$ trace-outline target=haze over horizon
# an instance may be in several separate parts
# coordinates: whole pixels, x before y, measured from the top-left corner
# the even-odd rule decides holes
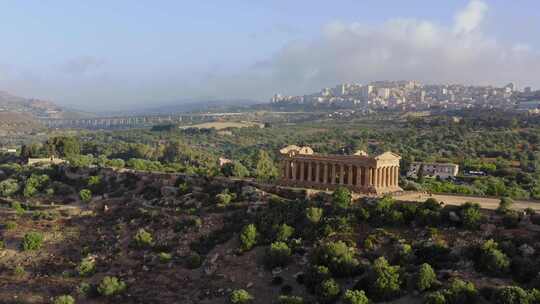
[[[513,80],[520,87],[527,86],[540,87],[540,2],[527,0],[511,4],[502,0],[462,0],[446,3],[422,0],[405,1],[362,1],[344,0],[331,3],[320,1],[204,1],[185,3],[174,1],[160,1],[158,5],[147,5],[130,1],[94,1],[90,2],[61,0],[53,2],[33,1],[18,2],[0,1],[0,17],[3,22],[0,33],[3,42],[0,48],[0,90],[23,96],[52,100],[59,104],[89,111],[122,110],[157,106],[161,103],[192,99],[252,99],[267,101],[273,93],[304,94],[340,83],[408,79],[431,83],[454,83],[503,85]]]

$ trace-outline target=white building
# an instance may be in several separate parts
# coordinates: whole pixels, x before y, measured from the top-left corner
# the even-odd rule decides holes
[[[373,86],[369,85],[366,85],[361,88],[360,93],[361,97],[365,100],[368,100],[373,90]]]
[[[385,100],[389,98],[390,94],[390,89],[388,88],[377,88],[377,96],[380,98],[385,99]]]
[[[439,178],[444,180],[449,178],[454,177],[458,174],[459,168],[458,164],[446,163],[434,163],[416,162],[412,162],[407,172],[407,177],[414,178],[418,178],[418,173],[422,167],[424,177],[433,178]]]

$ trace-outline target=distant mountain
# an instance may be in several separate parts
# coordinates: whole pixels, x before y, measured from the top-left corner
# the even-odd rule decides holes
[[[131,110],[98,113],[101,116],[113,116],[136,115],[158,115],[182,113],[208,112],[235,111],[245,109],[245,108],[259,103],[259,101],[243,99],[202,99],[200,100],[190,99],[188,100],[182,100],[174,102],[168,102],[150,107]]]
[[[92,114],[65,109],[50,101],[40,100],[42,99],[27,98],[16,96],[4,91],[0,91],[0,113],[12,113],[23,114],[30,119],[40,119],[47,118],[62,119],[85,118],[95,116]],[[7,115],[1,115],[5,118]]]

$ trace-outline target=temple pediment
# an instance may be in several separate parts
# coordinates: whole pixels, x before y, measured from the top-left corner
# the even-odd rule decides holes
[[[301,147],[294,145],[290,145],[286,147],[281,149],[280,148],[280,153],[283,154],[287,154],[291,155],[298,154],[306,155],[310,155],[314,154],[314,153],[313,149],[307,146]]]
[[[388,151],[387,151],[375,157],[376,160],[400,160],[401,158],[398,154]]]

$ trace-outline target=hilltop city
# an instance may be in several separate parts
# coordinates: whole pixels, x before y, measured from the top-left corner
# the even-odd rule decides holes
[[[463,85],[454,84],[450,85],[426,85],[416,81],[375,81],[364,85],[351,83],[340,84],[333,88],[323,88],[320,92],[301,96],[290,96],[275,94],[270,101],[274,106],[310,105],[316,107],[353,107],[361,109],[391,109],[405,111],[417,111],[435,109],[445,109],[452,110],[476,108],[484,108],[515,109],[519,111],[530,111],[538,113],[540,104],[540,92],[534,92],[531,87],[526,87],[520,92],[514,83],[509,83],[503,87]]]

